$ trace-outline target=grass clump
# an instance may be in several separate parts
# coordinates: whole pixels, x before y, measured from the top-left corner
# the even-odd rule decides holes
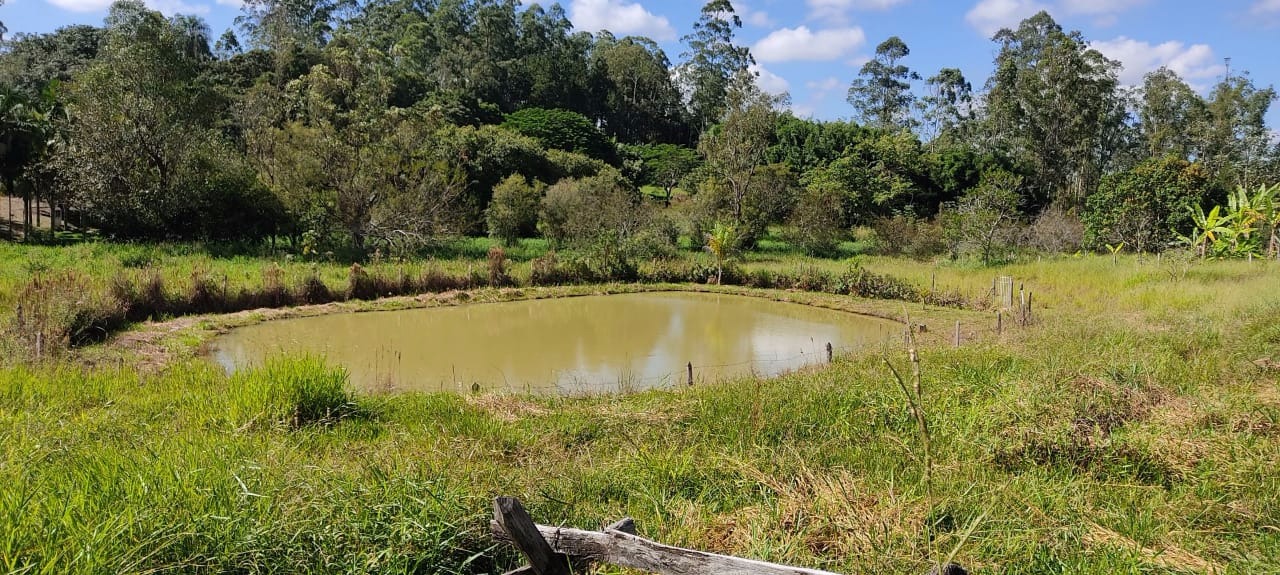
[[[269,359],[261,366],[234,375],[229,382],[231,402],[231,420],[239,428],[281,428],[298,429],[310,425],[334,423],[355,413],[355,405],[346,389],[348,375],[344,368],[328,366],[322,359],[311,356],[282,356]]]

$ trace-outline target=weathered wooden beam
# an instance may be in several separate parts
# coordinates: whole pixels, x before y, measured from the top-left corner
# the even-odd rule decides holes
[[[601,532],[542,525],[535,526],[553,551],[567,556],[660,574],[677,575],[838,575],[825,571],[773,564],[761,561],[728,556],[665,545],[610,527]],[[515,538],[507,532],[499,522],[495,521],[491,523],[494,539],[515,544]]]
[[[512,543],[525,555],[529,562],[529,568],[537,575],[570,575],[570,570],[567,555],[555,551],[544,538],[539,527],[534,522],[518,499],[510,497],[497,497],[494,502],[494,522],[506,536],[505,540]]]
[[[626,517],[604,528],[605,531],[611,530],[615,530],[634,535],[638,534],[634,520],[630,517]]]

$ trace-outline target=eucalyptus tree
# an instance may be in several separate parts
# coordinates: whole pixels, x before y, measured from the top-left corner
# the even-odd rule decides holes
[[[730,0],[711,0],[702,7],[699,20],[694,24],[693,32],[681,39],[687,44],[688,50],[682,55],[686,61],[676,70],[686,98],[694,126],[703,129],[720,120],[725,111],[732,81],[755,63],[748,47],[734,44],[735,31],[743,26]]]
[[[586,115],[593,115],[597,107],[590,94],[589,54],[593,46],[593,40],[590,34],[583,32],[574,33],[572,24],[559,4],[554,4],[547,8],[535,3],[520,12],[518,20],[518,38],[515,45],[518,60],[512,82],[518,86],[522,98],[516,104],[522,107],[526,106],[567,109]]]
[[[636,143],[674,142],[688,140],[688,130],[679,91],[671,76],[670,64],[664,51],[651,39],[640,37],[626,37],[618,40],[606,32],[601,32],[597,39],[591,55],[592,70],[601,80],[596,98],[601,106],[599,117],[603,120],[603,128],[623,142]]]
[[[1248,76],[1243,74],[1226,77],[1214,87],[1207,100],[1207,117],[1197,130],[1200,137],[1198,152],[1220,186],[1225,188],[1244,187],[1255,188],[1268,173],[1267,166],[1272,135],[1266,124],[1266,115],[1278,95],[1273,87],[1258,88]]]
[[[1171,155],[1185,160],[1193,157],[1197,148],[1198,131],[1203,127],[1207,119],[1208,109],[1204,100],[1174,72],[1165,66],[1145,75],[1143,84],[1139,92],[1138,109],[1138,125],[1145,153],[1148,157],[1157,158]]]
[[[1125,128],[1125,103],[1118,90],[1117,64],[1089,47],[1079,32],[1067,32],[1044,11],[1025,20],[1015,29],[1002,29],[993,38],[1000,48],[995,60],[995,69],[987,84],[987,94],[984,107],[990,136],[995,145],[1032,169],[1025,183],[1033,208],[1056,200],[1071,206],[1080,205],[1110,165],[1119,135]]]
[[[915,97],[911,90],[911,82],[919,79],[919,75],[900,62],[910,53],[908,46],[898,36],[892,36],[877,46],[874,57],[861,67],[858,77],[850,85],[847,100],[853,106],[864,123],[885,130],[914,128],[916,121],[911,115]]]
[[[972,86],[959,69],[953,68],[943,68],[936,74],[925,81],[928,92],[920,103],[924,124],[925,138],[931,141],[939,139],[961,141],[965,139],[965,128],[974,117],[974,103]]]

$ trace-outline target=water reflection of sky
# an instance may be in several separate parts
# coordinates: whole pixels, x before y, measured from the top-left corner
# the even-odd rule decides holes
[[[698,382],[748,374],[774,375],[823,360],[827,342],[843,350],[883,341],[890,331],[887,322],[846,313],[738,296],[685,293],[649,293],[501,303],[442,308],[332,315],[270,322],[236,330],[214,341],[212,358],[229,370],[258,363],[266,356],[284,351],[318,353],[350,370],[353,382],[359,388],[437,391],[469,391],[474,383],[487,391],[576,392],[630,390],[684,383],[687,364],[692,363]]]

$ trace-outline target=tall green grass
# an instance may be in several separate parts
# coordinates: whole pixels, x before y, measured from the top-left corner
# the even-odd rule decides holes
[[[323,359],[315,356],[295,357],[271,357],[260,366],[237,373],[228,381],[231,403],[230,418],[240,428],[270,428],[283,427],[295,429],[310,425],[335,423],[356,412],[356,407],[346,389],[348,376],[344,368],[327,366]]]

